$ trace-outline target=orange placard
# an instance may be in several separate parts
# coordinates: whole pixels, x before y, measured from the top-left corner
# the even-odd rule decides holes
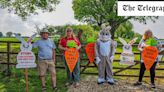
[[[149,46],[145,47],[142,53],[142,57],[146,68],[146,70],[150,70],[150,69],[154,63],[158,55],[158,51],[157,48],[156,48],[152,46]]]
[[[87,55],[89,59],[90,63],[93,63],[95,58],[94,48],[95,44],[96,43],[88,43],[85,48],[86,50]]]
[[[72,73],[75,67],[78,60],[79,54],[78,50],[75,48],[70,48],[66,51],[65,52],[65,56],[66,62],[71,73]]]

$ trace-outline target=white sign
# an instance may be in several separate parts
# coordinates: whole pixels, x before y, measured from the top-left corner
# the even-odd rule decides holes
[[[35,54],[34,56],[33,52],[29,51],[23,51],[19,52],[19,54],[17,55],[17,59],[18,65],[17,63],[16,68],[32,68],[36,67],[35,61],[36,59],[35,58]]]
[[[128,43],[123,39],[124,38],[119,37],[120,42],[124,45],[123,48],[123,52],[121,53],[120,60],[120,64],[133,65],[135,64],[134,59],[134,55],[132,51],[132,46],[136,41],[138,38],[137,37],[133,39]]]
[[[123,52],[122,54],[121,52],[120,63],[120,64],[133,65],[135,64],[134,59],[134,54],[132,53],[127,53]]]
[[[18,53],[17,57],[17,61],[18,65],[17,63],[16,68],[32,68],[36,67],[36,65],[35,60],[36,60],[35,56],[31,50],[32,50],[32,44],[31,43],[32,39],[34,39],[36,35],[37,34],[32,35],[28,40],[28,42],[24,42],[26,41],[21,37],[19,35],[15,34],[16,38],[20,41],[21,41],[21,47],[20,45],[21,52]]]

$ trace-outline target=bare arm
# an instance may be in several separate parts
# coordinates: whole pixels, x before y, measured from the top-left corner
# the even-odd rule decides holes
[[[81,46],[80,44],[77,48],[78,51],[81,47]]]
[[[59,44],[58,48],[62,50],[67,50],[69,48],[64,47]]]
[[[145,44],[143,40],[143,39],[139,42],[138,47],[139,51],[143,51],[144,46],[145,48]]]
[[[55,64],[56,62],[56,53],[55,49],[52,49],[53,53],[53,60]]]
[[[79,41],[77,37],[73,34],[73,38],[76,43],[80,42]],[[81,44],[75,48],[77,49],[78,51],[81,47]]]

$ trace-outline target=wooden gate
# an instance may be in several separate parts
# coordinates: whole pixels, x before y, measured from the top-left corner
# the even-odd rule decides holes
[[[14,44],[20,44],[20,42],[10,41],[0,41],[0,57],[1,55],[0,61],[0,65],[7,65],[7,71],[9,76],[10,74],[10,66],[14,66],[16,65],[16,61],[11,60],[11,56],[14,55],[15,55],[15,59],[16,57],[16,53],[17,55],[19,51],[16,52],[11,50],[13,49],[11,48],[13,45]],[[114,76],[129,77],[138,77],[138,73],[132,74],[128,74],[125,72],[124,71],[128,70],[132,71],[136,72],[134,71],[139,71],[139,67],[138,66],[140,63],[140,52],[134,52],[134,55],[138,57],[138,61],[136,58],[135,60],[136,64],[134,65],[126,66],[118,65],[120,60],[119,59],[119,54],[120,56],[121,52],[116,52],[115,57],[116,55],[116,59],[114,59],[113,64]],[[96,75],[98,74],[97,69],[97,65],[95,63],[91,64],[89,62],[88,58],[86,56],[84,48],[86,46],[84,45],[83,45],[80,54],[81,52],[80,56],[81,54],[80,58],[81,62],[81,74],[89,74]],[[62,61],[62,55],[63,57],[62,53],[58,53],[56,54],[58,59],[56,63],[57,63],[56,69],[57,68],[64,68],[64,65],[61,65]],[[164,71],[164,61],[162,61],[162,59],[158,62],[160,62],[160,66],[162,66],[162,68],[156,68],[156,71]],[[155,76],[158,78],[164,78],[164,74],[163,76]],[[6,57],[7,59],[8,60],[4,60],[3,57]],[[119,48],[120,46],[122,50],[122,45],[118,45]],[[164,55],[164,52],[159,53],[162,55]],[[87,69],[88,69],[91,68],[91,70],[87,71]],[[137,44],[136,44],[132,46],[137,46]],[[37,53],[34,54],[37,56]],[[150,76],[146,76],[144,77],[148,77]],[[5,44],[7,45],[4,45]],[[2,47],[3,46],[5,47]],[[6,49],[3,49],[4,48]],[[61,64],[58,64],[59,63]]]

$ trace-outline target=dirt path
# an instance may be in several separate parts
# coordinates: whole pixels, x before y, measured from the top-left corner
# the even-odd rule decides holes
[[[133,86],[133,83],[135,82],[131,82],[128,80],[117,80],[116,84],[112,86],[107,83],[101,84],[103,85],[98,85],[97,82],[97,78],[94,76],[88,76],[88,77],[82,80],[81,79],[80,86],[76,88],[75,88],[72,86],[70,86],[68,92],[164,92],[164,86],[157,85],[157,88],[156,89],[152,89],[149,84],[144,84],[141,86]]]

